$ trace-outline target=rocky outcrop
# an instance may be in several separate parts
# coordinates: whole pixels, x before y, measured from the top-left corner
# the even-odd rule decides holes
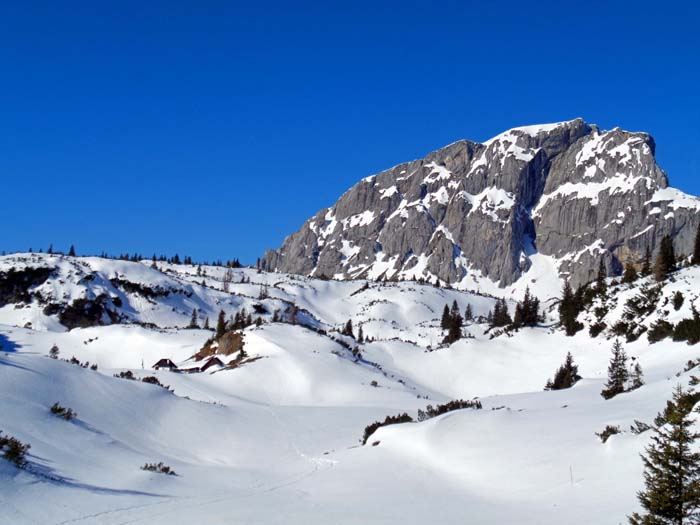
[[[590,280],[602,258],[611,276],[620,272],[625,261],[640,262],[647,246],[654,251],[665,233],[674,236],[677,252],[689,253],[700,217],[700,200],[668,187],[667,177],[655,162],[653,138],[644,133],[631,133],[618,129],[603,131],[578,119],[568,122],[511,129],[483,143],[462,140],[429,154],[425,159],[408,162],[358,182],[330,208],[321,211],[305,223],[299,231],[287,237],[280,249],[268,251],[261,262],[265,269],[307,275],[340,278],[437,278],[453,284],[474,277],[486,277],[504,286],[513,283],[529,270],[534,253],[550,256],[562,277],[570,277],[575,284]]]

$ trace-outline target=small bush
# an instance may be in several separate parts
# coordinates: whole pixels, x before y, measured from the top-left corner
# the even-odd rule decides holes
[[[602,432],[596,434],[600,439],[602,443],[606,443],[609,438],[613,435],[622,433],[619,426],[607,425]]]
[[[678,291],[673,295],[672,302],[673,306],[676,311],[680,310],[684,302],[684,297],[682,293],[683,292]]]
[[[673,341],[686,341],[688,344],[693,345],[700,342],[700,317],[697,312],[694,312],[693,318],[684,319],[679,322],[676,326],[673,333]]]
[[[57,416],[61,417],[67,421],[69,421],[77,417],[77,413],[70,408],[66,408],[62,406],[57,402],[51,407],[51,413]]]
[[[656,322],[652,324],[647,334],[648,339],[649,343],[653,344],[673,335],[674,329],[674,325],[667,321],[661,319]]]
[[[452,411],[470,408],[475,409],[482,409],[482,404],[478,399],[465,401],[461,399],[457,399],[444,404],[433,407],[432,405],[428,405],[425,410],[418,410],[417,417],[418,421],[423,421]]]
[[[57,359],[60,353],[58,346],[54,344],[49,351],[49,356],[53,359]]]
[[[153,464],[145,463],[141,468],[141,470],[159,473],[161,474],[170,475],[176,476],[177,475],[174,470],[172,470],[169,466],[164,464],[162,461],[158,463],[151,463]]]
[[[377,430],[381,427],[396,424],[411,422],[413,422],[413,420],[408,414],[404,413],[396,416],[387,416],[383,422],[379,421],[376,421],[367,426],[364,431],[363,437],[360,442],[365,445],[370,436]]]
[[[27,463],[26,458],[26,454],[31,447],[31,445],[20,441],[18,439],[11,436],[3,436],[0,430],[0,451],[5,459],[13,463],[18,467],[21,468],[25,467]]]
[[[607,327],[606,323],[600,321],[591,325],[589,329],[589,334],[591,338],[595,338],[596,337],[606,329]]]
[[[134,380],[136,379],[133,373],[129,370],[125,371],[123,371],[118,374],[114,374],[114,377],[119,378],[130,380]]]

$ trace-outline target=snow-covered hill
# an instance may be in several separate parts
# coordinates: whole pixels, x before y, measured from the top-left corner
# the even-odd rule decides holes
[[[0,430],[32,445],[25,470],[0,460],[0,523],[439,523],[618,524],[636,508],[642,466],[638,456],[650,436],[629,431],[636,419],[650,424],[677,384],[690,382],[699,349],[667,338],[650,346],[645,332],[615,328],[629,309],[630,300],[657,286],[650,279],[610,287],[607,299],[595,298],[579,317],[584,328],[571,338],[556,327],[555,289],[533,287],[548,309],[543,325],[498,335],[483,322],[495,297],[407,282],[329,281],[234,268],[232,282],[225,285],[226,268],[128,262],[36,254],[17,254],[0,258]],[[203,364],[192,358],[214,334],[202,328],[205,317],[214,328],[221,309],[229,319],[244,310],[262,322],[243,329],[245,360],[237,353],[220,356],[224,364],[196,374],[152,369],[157,360],[169,359],[182,369]],[[699,307],[700,268],[687,268],[678,272],[653,294],[658,308],[635,318],[635,326],[651,327],[661,317],[673,324],[692,315],[692,305]],[[645,386],[607,401],[600,396],[616,329],[628,355],[644,369]],[[426,421],[379,428],[364,447],[359,445],[365,425],[405,411],[413,417],[428,404],[479,397],[484,408],[454,411]],[[476,318],[462,326],[467,336],[449,346],[442,345],[441,310],[456,301],[461,312],[469,306]],[[544,393],[543,388],[570,351],[583,379],[570,389]],[[143,464],[163,461],[177,473],[177,477],[140,470]],[[68,422],[51,414],[50,407],[56,402],[77,412],[77,418]],[[361,342],[340,332],[349,319],[370,341]],[[603,444],[597,436],[609,424],[623,431]],[[502,290],[512,310],[520,291]],[[685,299],[677,311],[671,303],[679,290]],[[200,329],[187,329],[196,307]],[[139,380],[150,375],[170,389]],[[46,356],[53,345],[59,348],[59,360]],[[131,371],[136,380],[113,377]],[[595,338],[590,328],[605,323]],[[84,367],[62,360],[75,357]]]

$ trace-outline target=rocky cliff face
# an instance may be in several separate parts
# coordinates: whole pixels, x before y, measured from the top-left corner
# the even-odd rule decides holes
[[[358,182],[330,208],[321,211],[305,223],[299,231],[287,237],[280,249],[268,251],[261,262],[266,270],[339,278],[437,278],[453,284],[476,278],[488,278],[502,286],[512,284],[527,272],[534,254],[549,256],[561,277],[570,277],[574,285],[592,279],[602,258],[610,275],[619,274],[626,261],[640,262],[647,246],[654,251],[665,233],[674,236],[677,253],[690,253],[700,217],[700,200],[668,187],[667,177],[655,162],[653,138],[644,133],[631,133],[618,129],[603,131],[578,119],[568,122],[511,129],[483,143],[462,140],[429,154],[425,159],[405,163]]]

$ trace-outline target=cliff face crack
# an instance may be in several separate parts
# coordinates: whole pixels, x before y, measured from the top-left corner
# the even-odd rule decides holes
[[[664,234],[673,235],[678,252],[689,253],[699,219],[700,201],[669,187],[666,175],[655,162],[653,138],[644,133],[630,133],[617,128],[607,132],[578,119],[567,122],[511,129],[483,143],[462,140],[427,155],[425,159],[411,161],[362,180],[341,196],[337,203],[308,220],[300,230],[286,238],[280,249],[267,251],[261,262],[265,269],[299,274],[348,278],[435,278],[452,283],[485,277],[504,287],[515,282],[532,266],[532,256],[548,256],[562,277],[570,277],[575,285],[592,279],[602,258],[611,274],[619,270],[625,261],[640,262],[647,247],[654,251]]]

